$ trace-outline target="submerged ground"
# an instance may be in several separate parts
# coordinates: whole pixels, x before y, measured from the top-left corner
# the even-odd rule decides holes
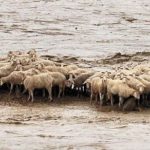
[[[48,57],[55,61],[69,63],[74,63],[84,67],[94,68],[97,70],[105,69],[103,70],[111,69],[115,66],[121,66],[130,63],[147,63],[150,59],[150,4],[149,0],[128,0],[124,1],[120,0],[68,0],[67,2],[64,0],[21,0],[17,1],[11,0],[4,1],[0,0],[0,55],[6,54],[10,50],[28,50],[34,47],[41,55],[52,55]],[[101,108],[94,106],[90,106],[88,98],[81,99],[65,97],[61,102],[57,101],[53,103],[47,103],[38,101],[33,104],[25,102],[26,98],[16,98],[13,94],[10,98],[7,92],[0,91],[0,149],[4,150],[37,149],[45,150],[54,149],[99,149],[105,150],[128,149],[143,149],[148,150],[150,145],[149,133],[150,127],[150,110],[146,109],[139,112],[124,113],[105,108]],[[125,54],[123,55],[117,52]],[[141,53],[141,51],[146,51]]]

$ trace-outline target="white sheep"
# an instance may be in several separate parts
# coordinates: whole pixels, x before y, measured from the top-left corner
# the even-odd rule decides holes
[[[13,72],[8,75],[9,76],[3,77],[0,79],[0,85],[3,85],[5,83],[10,83],[11,87],[10,88],[10,93],[11,95],[14,85],[22,85],[25,78],[25,74],[21,71],[13,71]],[[17,87],[18,89],[18,86]]]
[[[92,79],[91,82],[91,92],[90,103],[92,103],[93,97],[95,95],[96,102],[97,102],[98,94],[99,96],[101,105],[103,102],[103,97],[105,93],[105,89],[106,87],[105,83],[103,79],[98,77],[96,77]]]
[[[52,100],[52,93],[53,79],[50,73],[42,73],[40,74],[31,76],[27,76],[24,81],[24,86],[26,90],[28,90],[29,93],[28,102],[31,98],[32,103],[34,100],[34,94],[33,96],[34,89],[43,89],[43,88],[47,89],[47,90],[49,94],[49,98],[51,102]]]
[[[14,61],[10,64],[0,68],[0,77],[4,77],[9,75],[10,73],[14,71],[17,65],[16,61]]]
[[[108,98],[111,100],[111,105],[113,106],[114,101],[113,99],[113,95],[118,95],[119,97],[119,106],[120,108],[123,103],[124,98],[130,98],[128,97],[132,96],[138,100],[140,99],[140,93],[136,90],[130,87],[124,82],[122,80],[118,80],[106,79],[107,89]]]
[[[65,86],[66,78],[64,74],[55,70],[56,69],[52,70],[55,71],[57,72],[52,72],[53,71],[48,69],[46,69],[50,67],[44,67],[44,66],[40,64],[35,68],[39,69],[40,72],[45,73],[50,73],[53,79],[53,86],[59,86],[59,92],[58,97],[59,99],[61,94],[64,95]],[[57,68],[55,65],[54,68]]]
[[[143,94],[144,90],[145,87],[143,83],[131,76],[127,76],[123,78],[124,82],[130,87],[140,92],[140,94]]]

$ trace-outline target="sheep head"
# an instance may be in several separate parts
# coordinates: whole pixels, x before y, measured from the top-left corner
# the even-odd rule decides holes
[[[135,99],[139,100],[140,98],[140,93],[136,91],[134,91],[133,95],[135,98]]]
[[[88,79],[82,84],[87,86],[85,87],[88,89],[90,89],[91,84],[91,80],[89,79]]]
[[[17,66],[18,62],[16,59],[13,59],[11,63],[11,66]]]
[[[123,77],[122,79],[123,83],[126,83],[129,79],[127,77]]]
[[[45,69],[44,68],[44,64],[43,63],[39,63],[35,65],[35,68],[39,70]]]
[[[65,85],[68,87],[72,87],[73,90],[74,86],[74,80],[70,79],[69,79],[65,81]]]
[[[17,65],[15,69],[13,70],[18,71],[23,71],[23,66],[21,65]]]

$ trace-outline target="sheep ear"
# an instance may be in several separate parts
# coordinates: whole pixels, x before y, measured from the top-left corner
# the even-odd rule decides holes
[[[3,81],[1,79],[0,81],[0,85],[2,86],[3,85]]]

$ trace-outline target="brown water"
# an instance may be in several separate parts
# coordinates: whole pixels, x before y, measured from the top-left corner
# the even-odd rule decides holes
[[[14,0],[5,0],[7,1],[0,0],[0,40],[1,44],[0,51],[4,53],[9,50],[27,50],[34,48],[39,51],[55,55],[69,55],[85,57],[102,57],[111,53],[121,52],[126,53],[130,53],[140,51],[149,51],[150,41],[150,0],[124,0],[126,1],[118,0],[70,0],[67,1],[63,0]]]
[[[108,110],[105,108],[101,109],[101,111],[94,106],[90,106],[88,101],[79,100],[75,99],[64,98],[61,102],[57,100],[56,102],[49,104],[44,102],[31,104],[32,103],[24,103],[20,104],[16,101],[10,102],[9,100],[1,101],[0,112],[0,149],[9,150],[15,150],[38,149],[42,150],[57,149],[84,149],[92,149],[113,150],[120,149],[124,150],[129,149],[143,149],[148,150],[150,145],[149,142],[150,119],[149,115],[150,111],[148,110],[144,110],[140,112],[125,113]]]

